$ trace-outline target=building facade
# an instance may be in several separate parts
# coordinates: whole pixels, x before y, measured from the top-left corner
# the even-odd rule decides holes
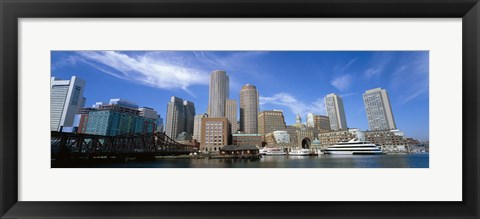
[[[321,132],[326,132],[331,131],[330,122],[329,117],[328,116],[318,115],[314,115],[314,127]]]
[[[255,86],[250,84],[245,84],[242,88],[240,92],[240,130],[246,134],[258,134],[258,125],[259,103],[259,94]]]
[[[167,105],[167,109],[165,127],[165,134],[171,138],[176,140],[177,135],[184,131],[185,131],[185,126],[184,128],[185,122],[185,109],[183,103],[183,99],[173,96],[172,96],[170,101]]]
[[[184,128],[185,127],[184,131],[190,135],[193,135],[194,129],[194,118],[196,114],[195,109],[194,103],[189,101],[184,100],[184,105],[185,111],[184,109],[185,116],[184,114],[185,122]]]
[[[176,139],[178,135],[183,132],[187,132],[188,134],[193,135],[195,110],[194,103],[188,101],[184,101],[183,99],[173,96],[172,96],[170,101],[167,105],[167,109],[165,127],[165,134],[171,138]]]
[[[231,133],[235,133],[238,131],[237,120],[237,101],[232,99],[227,99],[226,102],[226,117],[228,120],[231,126]]]
[[[404,133],[399,130],[381,130],[377,131],[368,131],[364,132],[365,140],[369,141],[375,144],[381,145],[383,150],[386,152],[407,152],[409,144],[408,145],[408,140],[405,136]]]
[[[195,115],[194,120],[194,131],[192,137],[192,139],[197,140],[199,142],[201,142],[201,136],[202,122],[202,118],[207,118],[208,116],[208,114],[201,114],[199,115]]]
[[[314,128],[315,126],[315,122],[314,117],[315,115],[311,113],[308,113],[307,115],[306,126],[310,128]]]
[[[157,120],[159,115],[158,114],[154,109],[147,107],[142,107],[137,109],[139,110],[139,115],[144,117],[152,119]]]
[[[318,138],[320,141],[320,143],[323,148],[337,144],[340,142],[349,141],[357,137],[358,133],[356,128],[355,130],[343,130],[327,132],[318,134]]]
[[[229,97],[229,77],[225,71],[217,70],[211,73],[210,81],[209,94],[208,114],[210,118],[220,118],[226,116],[225,109],[226,111],[226,101]]]
[[[85,101],[83,95],[86,84],[84,80],[80,79],[76,76],[72,76],[69,80],[58,80],[54,77],[51,77],[50,104],[50,125],[51,131],[61,131],[63,127],[72,127],[73,125],[75,114],[78,114],[79,109],[84,107]]]
[[[262,146],[262,136],[259,134],[242,134],[238,133],[236,134],[232,134],[232,144],[235,145],[252,145],[260,147]]]
[[[112,110],[97,110],[95,111],[90,111],[88,117],[87,125],[85,133],[90,134],[112,136],[127,134],[144,133],[148,132],[153,133],[156,127],[156,120],[144,117],[134,114]]]
[[[283,147],[287,147],[291,145],[292,145],[288,131],[284,130],[285,131],[274,131],[270,133],[265,134],[265,141],[268,147],[273,147],[278,146]]]
[[[286,125],[284,117],[283,112],[278,110],[265,110],[267,111],[261,111],[258,117],[258,133],[263,135],[279,130],[286,130]]]
[[[201,151],[213,152],[218,151],[222,147],[229,144],[229,127],[227,118],[202,118],[200,148]]]
[[[384,89],[378,88],[367,90],[363,95],[363,99],[366,111],[370,131],[385,130],[391,130],[396,129],[394,118],[387,91]]]
[[[329,118],[330,126],[331,130],[335,131],[347,129],[347,125],[346,120],[344,108],[343,101],[341,97],[333,93],[332,94],[328,94],[324,99],[325,101],[326,111]]]

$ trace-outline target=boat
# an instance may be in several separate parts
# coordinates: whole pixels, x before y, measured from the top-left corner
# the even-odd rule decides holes
[[[268,150],[268,148],[263,148],[259,149],[259,154],[262,155],[266,155],[266,154]]]
[[[280,156],[288,154],[282,149],[284,148],[267,148],[266,155],[273,156]]]
[[[335,145],[325,148],[324,153],[327,154],[342,154],[351,155],[376,154],[374,155],[380,154],[384,154],[384,153],[379,145],[366,141],[362,141],[357,139],[353,139],[347,142],[341,142]]]
[[[309,156],[311,154],[309,149],[292,149],[288,154],[288,155],[293,156]]]

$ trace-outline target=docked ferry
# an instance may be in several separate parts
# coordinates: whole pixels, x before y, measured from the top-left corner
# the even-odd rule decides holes
[[[384,154],[384,153],[381,148],[381,146],[365,141],[361,141],[356,139],[353,139],[347,142],[342,142],[332,146],[327,147],[324,151],[325,154],[345,154],[349,155],[374,154]]]
[[[265,155],[274,156],[280,156],[288,154],[282,149],[284,148],[268,148]]]
[[[310,154],[310,150],[308,149],[292,149],[288,154],[288,155],[293,156],[309,156]]]

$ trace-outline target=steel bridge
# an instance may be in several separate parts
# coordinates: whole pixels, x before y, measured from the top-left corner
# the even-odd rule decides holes
[[[159,156],[178,155],[194,153],[200,151],[197,146],[181,144],[175,141],[163,133],[144,133],[115,136],[108,136],[74,133],[70,133],[51,131],[51,147],[52,159],[63,157],[78,158],[88,158],[101,157],[105,158],[116,157],[135,157],[148,156],[150,157]]]

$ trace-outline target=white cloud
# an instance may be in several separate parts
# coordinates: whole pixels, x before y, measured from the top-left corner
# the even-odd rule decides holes
[[[299,100],[294,96],[288,93],[278,93],[270,97],[265,97],[261,96],[259,99],[261,105],[274,105],[283,106],[289,108],[294,115],[299,114],[303,117],[308,113],[321,114],[325,114],[324,98],[319,98],[312,102],[303,102]]]
[[[378,75],[382,73],[382,69],[376,68],[370,68],[366,70],[364,74],[364,75],[366,78],[370,78]]]
[[[346,75],[342,75],[335,78],[331,81],[331,85],[338,89],[338,90],[343,91],[347,91],[350,86],[352,82],[353,78],[350,74],[344,74]]]
[[[161,53],[142,53],[142,55],[135,56],[113,51],[83,51],[77,53],[82,61],[87,63],[104,73],[112,75],[116,77],[153,87],[165,89],[179,88],[188,92],[188,87],[195,84],[208,84],[209,80],[209,72],[193,67],[186,67],[184,66],[182,57],[170,56],[162,56]]]

